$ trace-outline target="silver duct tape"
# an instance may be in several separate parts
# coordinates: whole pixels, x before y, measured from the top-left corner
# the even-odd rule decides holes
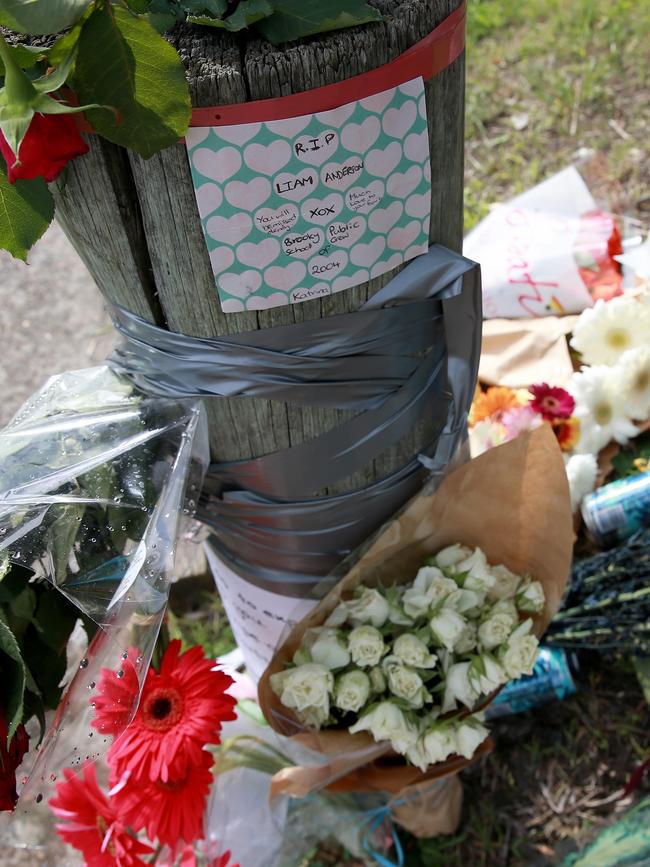
[[[116,307],[112,313],[122,340],[111,361],[117,370],[128,375],[142,391],[175,396],[253,396],[295,403],[362,410],[355,417],[307,443],[248,460],[212,464],[202,495],[198,516],[213,530],[212,544],[231,569],[259,587],[303,599],[345,557],[415,494],[430,475],[442,475],[466,436],[466,418],[472,399],[478,368],[481,333],[481,291],[479,266],[440,246],[432,246],[427,254],[415,259],[355,313],[212,339],[201,339],[166,331]],[[367,487],[332,497],[313,497],[314,492],[352,474],[399,440],[424,418],[434,422],[435,437],[399,470]]]

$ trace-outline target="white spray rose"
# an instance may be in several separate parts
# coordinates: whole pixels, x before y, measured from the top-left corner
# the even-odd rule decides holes
[[[424,668],[428,669],[436,667],[437,658],[435,654],[430,653],[429,649],[425,643],[411,633],[404,633],[396,638],[393,645],[393,654],[397,657],[405,664],[417,668]]]
[[[519,625],[519,615],[516,607],[512,599],[503,599],[494,604],[490,610],[487,616],[504,615],[510,619],[513,630]]]
[[[322,627],[317,630],[308,630],[308,632],[316,632],[306,644],[310,651],[312,660],[332,670],[346,667],[350,661],[350,654],[340,631],[331,627]]]
[[[328,627],[337,627],[342,625],[347,621],[348,615],[348,610],[345,602],[341,602],[330,614],[325,621],[324,625]]]
[[[543,610],[545,602],[545,596],[542,584],[538,581],[531,581],[522,585],[517,592],[515,599],[517,607],[522,611],[529,613],[539,613]]]
[[[488,654],[484,654],[473,661],[470,665],[468,676],[470,682],[478,695],[488,695],[504,683],[508,681],[509,677],[503,668],[493,657]]]
[[[417,739],[417,731],[414,726],[410,724],[401,710],[390,701],[383,701],[371,710],[362,715],[357,722],[348,729],[353,734],[363,731],[367,731],[371,733],[375,741],[390,741],[395,751],[402,755],[406,753],[408,749],[414,745]]]
[[[383,671],[379,666],[371,667],[369,674],[371,684],[373,692],[377,694],[385,692],[387,688],[387,684],[386,677]]]
[[[513,623],[508,613],[492,614],[479,625],[478,632],[478,641],[485,650],[491,650],[505,643],[513,630]]]
[[[431,765],[445,760],[457,751],[455,732],[453,725],[439,725],[423,733],[414,746],[406,754],[409,761],[424,771]]]
[[[467,759],[471,759],[477,748],[486,738],[489,734],[488,729],[484,726],[474,717],[469,717],[459,722],[457,726],[456,733],[457,753]]]
[[[477,625],[471,621],[467,621],[460,636],[455,643],[454,649],[457,654],[462,655],[469,653],[477,646]]]
[[[389,616],[390,608],[386,599],[378,589],[364,587],[359,596],[345,603],[350,621],[358,623],[369,623],[373,626],[378,628],[384,625]]]
[[[389,690],[395,696],[404,700],[414,709],[421,708],[430,697],[419,674],[405,666],[395,657],[386,657],[382,664],[387,676]]]
[[[477,698],[478,694],[474,686],[470,681],[469,676],[470,662],[462,662],[451,665],[446,674],[444,695],[442,707],[442,712],[445,713],[456,708],[458,700],[468,708],[472,709]]]
[[[485,600],[486,595],[485,590],[474,590],[464,587],[449,597],[450,602],[445,601],[445,607],[452,607],[461,614],[472,612],[481,607]]]
[[[331,671],[321,665],[314,663],[309,663],[271,677],[272,688],[279,694],[282,704],[301,713],[307,713],[314,712],[317,718],[322,718],[321,724],[326,720],[329,714],[329,696],[333,689],[334,679]]]
[[[489,602],[495,602],[499,600],[511,599],[515,594],[520,582],[520,577],[508,569],[505,565],[500,564],[491,567],[492,576],[495,578],[495,582],[489,590],[487,596]]]
[[[403,626],[409,626],[413,625],[413,618],[405,613],[402,603],[401,595],[396,598],[394,597],[388,599],[389,605],[389,610],[388,621],[394,625]]]
[[[371,687],[370,679],[363,671],[355,670],[343,674],[338,677],[335,684],[335,693],[334,704],[343,711],[356,713],[362,708],[369,698]]]
[[[531,634],[532,620],[528,619],[521,624],[511,635],[506,645],[501,650],[499,656],[500,661],[509,679],[515,679],[525,674],[531,674],[537,658],[539,642],[535,636]]]
[[[373,626],[366,625],[357,627],[351,631],[348,637],[348,648],[353,662],[363,668],[376,666],[387,651],[382,634]]]
[[[459,563],[471,556],[472,552],[469,547],[459,544],[454,544],[443,549],[435,555],[435,560],[438,567],[443,568],[457,567]]]
[[[447,650],[454,650],[456,642],[461,638],[466,622],[465,618],[462,615],[450,608],[444,608],[430,620],[429,624],[435,644],[440,646],[444,646]]]
[[[481,548],[476,548],[471,556],[462,561],[457,566],[458,573],[468,573],[463,582],[463,588],[468,589],[486,592],[495,584],[496,580],[491,571],[485,555]]]
[[[458,594],[458,587],[455,581],[445,577],[441,571],[435,567],[422,567],[418,572],[412,586],[405,591],[403,598],[403,606],[405,613],[414,618],[425,616],[431,608],[436,606],[444,600],[452,599],[454,594]]]

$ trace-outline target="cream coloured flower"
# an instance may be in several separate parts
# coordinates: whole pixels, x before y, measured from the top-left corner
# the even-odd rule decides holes
[[[414,709],[421,708],[430,696],[417,672],[405,666],[395,656],[385,657],[382,666],[386,673],[389,691],[395,696],[404,700]]]
[[[479,745],[488,737],[489,733],[488,729],[475,717],[468,717],[457,723],[456,732],[457,753],[467,759],[471,759]]]
[[[341,674],[337,679],[335,684],[334,699],[334,705],[342,711],[357,713],[365,704],[370,696],[371,688],[370,678],[363,671],[355,670]]]
[[[523,622],[511,636],[507,644],[500,650],[499,659],[509,679],[515,679],[525,674],[531,674],[537,659],[539,642],[535,636],[530,633],[532,626],[532,619]]]
[[[456,642],[461,638],[466,622],[465,618],[461,614],[450,608],[442,608],[429,622],[429,624],[435,645],[444,647],[448,650],[454,650]]]
[[[363,587],[359,594],[356,598],[346,601],[347,614],[349,619],[354,623],[369,623],[373,626],[378,628],[384,625],[389,616],[390,608],[386,599],[378,589]]]
[[[594,490],[598,472],[598,464],[595,454],[576,454],[567,459],[566,469],[570,492],[572,512],[576,512],[587,494]]]
[[[369,670],[369,676],[373,692],[377,694],[383,693],[387,688],[386,676],[380,666],[375,666]]]
[[[496,581],[488,591],[487,596],[488,601],[492,602],[504,599],[511,599],[515,594],[521,578],[502,564],[491,566],[491,572]]]
[[[538,581],[530,581],[522,584],[517,593],[516,598],[516,605],[519,610],[528,613],[539,613],[543,610],[545,602],[545,596],[542,584]]]
[[[353,662],[363,668],[376,666],[388,650],[381,633],[377,628],[369,625],[363,625],[352,630],[348,637],[348,647]]]
[[[455,654],[463,655],[469,653],[477,646],[477,624],[471,621],[467,621],[460,636],[456,641],[454,647]]]
[[[459,573],[468,573],[463,582],[463,588],[477,591],[486,592],[495,584],[496,580],[492,574],[485,554],[481,548],[476,548],[471,556],[457,564],[457,569]]]
[[[483,649],[488,650],[492,650],[505,643],[513,630],[513,626],[512,619],[505,613],[492,614],[479,625],[478,632],[478,640]]]
[[[460,662],[450,666],[446,674],[444,696],[442,706],[442,712],[446,713],[457,708],[457,702],[460,702],[468,708],[472,708],[478,696],[475,686],[470,681],[469,676],[470,662]]]
[[[458,592],[458,586],[454,580],[446,577],[437,567],[422,567],[418,572],[412,586],[405,590],[402,601],[403,608],[406,614],[414,618],[425,616],[429,610],[444,601],[453,599]]]
[[[489,654],[484,654],[474,660],[470,665],[468,672],[468,678],[472,686],[478,695],[488,695],[495,690],[509,679],[508,675],[503,667]]]
[[[422,668],[429,669],[435,667],[437,660],[437,656],[431,653],[426,644],[415,635],[411,633],[404,633],[395,639],[393,646],[393,655],[406,665],[416,668]]]
[[[406,718],[403,712],[391,701],[387,700],[379,703],[371,710],[365,713],[349,728],[349,732],[353,734],[363,731],[367,731],[371,733],[375,741],[390,741],[396,752],[403,755],[417,742],[417,730]]]
[[[330,614],[325,621],[324,625],[326,626],[337,627],[345,624],[348,618],[348,610],[345,602],[340,602]]]
[[[572,375],[567,388],[574,398],[576,403],[574,414],[580,421],[580,438],[573,451],[579,453],[588,453],[597,454],[612,438],[621,444],[626,444],[630,438],[638,435],[638,430],[632,423],[626,409],[624,385],[622,379],[622,372],[617,368],[600,365],[592,367],[583,367],[581,371]]]
[[[447,547],[438,552],[434,558],[437,566],[442,569],[455,567],[461,562],[471,556],[472,550],[468,547],[458,543]]]
[[[457,750],[456,730],[452,723],[438,725],[425,731],[419,738],[416,743],[406,754],[407,759],[423,771],[430,765],[443,761],[451,755],[455,754]]]
[[[580,352],[585,363],[591,365],[614,365],[625,351],[646,345],[650,331],[650,312],[647,306],[639,303],[633,296],[624,295],[607,301],[599,299],[592,308],[588,308],[582,312],[574,328],[570,343],[573,348]]]
[[[492,616],[497,614],[501,615],[505,615],[511,620],[511,632],[519,623],[519,616],[517,608],[514,601],[511,599],[503,599],[493,605],[489,612],[488,616]]]
[[[347,667],[350,661],[350,654],[341,632],[337,629],[330,627],[321,627],[308,630],[303,641],[310,652],[313,662],[318,663],[331,670]]]
[[[329,716],[330,696],[334,686],[334,678],[330,670],[321,665],[314,663],[309,663],[272,676],[271,681],[272,687],[280,697],[282,704],[302,714],[314,714],[317,719],[321,719],[321,725]]]
[[[625,393],[625,404],[628,414],[634,419],[645,422],[650,416],[650,325],[649,325],[644,346],[625,352],[621,357],[618,364],[622,372],[622,380]]]

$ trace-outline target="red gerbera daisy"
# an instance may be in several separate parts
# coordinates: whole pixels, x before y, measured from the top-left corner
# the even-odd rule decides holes
[[[204,863],[203,860],[199,861],[193,845],[187,845],[182,852],[180,863],[178,863],[178,867],[198,867],[199,863]],[[206,863],[206,867],[241,867],[238,863],[230,863],[231,852],[229,850],[218,856],[213,857]],[[162,862],[160,867],[172,867],[171,863]],[[213,851],[217,846],[210,843],[210,847]],[[203,854],[203,849],[199,843],[201,854]],[[179,856],[175,853],[173,853],[175,859]]]
[[[545,419],[550,421],[560,418],[569,418],[573,413],[575,406],[574,398],[563,388],[550,386],[546,383],[540,383],[542,384],[530,386],[529,390],[534,397],[530,402],[530,406]]]
[[[142,867],[146,864],[139,856],[152,854],[152,850],[129,833],[112,805],[97,785],[93,762],[83,764],[80,777],[68,768],[64,770],[65,781],[57,783],[57,795],[48,802],[53,813],[63,821],[55,827],[62,840],[83,853],[86,867]]]
[[[224,691],[233,684],[233,679],[221,671],[213,670],[214,661],[205,658],[201,647],[197,646],[180,655],[180,640],[174,640],[169,644],[162,661],[159,673],[149,672],[143,689],[139,707],[130,725],[112,745],[108,758],[111,766],[119,777],[129,770],[134,776],[165,782],[183,777],[189,765],[201,763],[204,744],[219,744],[222,721],[235,719],[235,699]]]
[[[147,836],[175,849],[181,841],[191,843],[203,837],[203,822],[206,798],[213,780],[211,769],[214,762],[213,756],[205,750],[199,750],[199,760],[188,765],[183,776],[165,781],[144,779],[126,774],[124,785],[115,788],[114,801],[122,819],[135,830],[146,829]],[[112,782],[117,782],[112,775]]]
[[[122,733],[129,723],[137,703],[140,687],[135,664],[140,660],[140,651],[136,648],[129,648],[127,656],[117,670],[106,668],[102,670],[99,683],[97,689],[98,695],[93,695],[92,702],[95,708],[95,716],[91,725],[103,734],[116,737]]]

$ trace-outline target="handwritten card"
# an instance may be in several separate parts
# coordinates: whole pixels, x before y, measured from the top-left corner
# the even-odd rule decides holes
[[[431,189],[428,131],[423,82],[420,78],[329,111],[274,121],[215,127],[192,127],[185,136],[202,226],[223,311],[232,312],[270,308],[324,296],[361,284],[428,250]]]

